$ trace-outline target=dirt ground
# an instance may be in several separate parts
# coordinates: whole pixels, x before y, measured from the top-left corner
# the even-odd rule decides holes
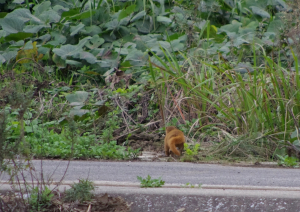
[[[41,211],[46,212],[69,212],[73,211],[80,212],[127,212],[131,211],[130,207],[131,205],[126,202],[123,198],[119,197],[113,197],[106,194],[99,196],[95,196],[92,200],[81,203],[77,201],[73,202],[68,202],[64,201],[64,197],[63,193],[56,192],[49,205],[44,207]],[[26,198],[21,198],[15,195],[16,193],[7,192],[0,194],[0,212],[28,212],[33,210],[29,208]]]
[[[161,153],[159,152],[163,153],[164,149],[164,145],[163,142],[146,141],[131,141],[128,145],[134,149],[138,149],[139,147],[141,151],[147,151]]]

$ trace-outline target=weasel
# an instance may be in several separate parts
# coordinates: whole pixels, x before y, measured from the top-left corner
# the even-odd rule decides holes
[[[170,127],[166,127],[166,135],[164,141],[164,147],[165,153],[168,157],[170,154],[170,150],[175,154],[179,156],[182,152],[184,148],[185,137],[184,136],[183,132],[173,126],[168,126]],[[176,149],[177,146],[180,151],[180,152]]]

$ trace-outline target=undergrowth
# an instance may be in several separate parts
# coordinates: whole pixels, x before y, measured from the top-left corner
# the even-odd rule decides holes
[[[1,152],[5,149],[17,147],[19,152],[28,157],[43,158],[62,158],[133,159],[139,155],[139,148],[131,149],[127,137],[144,131],[161,135],[166,124],[179,127],[185,134],[188,142],[195,146],[200,144],[201,149],[186,148],[185,156],[198,160],[200,152],[207,157],[218,155],[225,157],[239,157],[243,160],[258,158],[265,160],[278,159],[277,155],[299,156],[299,139],[292,135],[299,128],[300,100],[299,55],[297,36],[298,32],[297,9],[292,10],[290,5],[282,1],[244,1],[240,3],[225,4],[224,1],[200,1],[194,1],[130,2],[117,1],[113,3],[101,1],[88,5],[86,1],[61,5],[57,2],[43,1],[35,4],[31,11],[27,4],[7,2],[12,10],[7,10],[0,23],[3,32],[0,36],[3,47],[0,52],[0,91],[1,119],[0,126]],[[15,20],[17,28],[8,28],[8,22]],[[26,95],[21,104],[17,105],[21,98]],[[300,2],[287,2],[294,6]],[[42,14],[49,14],[47,21]],[[204,149],[202,143],[209,143]],[[0,153],[0,161],[4,159]]]
[[[93,182],[86,179],[80,179],[78,183],[73,183],[75,184],[71,185],[71,188],[65,191],[65,195],[64,198],[68,201],[77,201],[81,202],[85,201],[89,201],[93,198],[94,194],[91,192],[95,189],[94,188]]]

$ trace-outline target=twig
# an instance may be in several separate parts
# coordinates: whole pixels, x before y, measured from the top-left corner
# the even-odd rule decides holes
[[[116,97],[115,100],[117,104],[122,111],[122,113],[121,113],[126,125],[128,133],[130,130],[129,125],[124,115],[125,112],[118,102]],[[128,114],[127,115],[128,117]]]
[[[136,129],[124,134],[114,138],[116,140],[122,137],[132,133],[139,130],[139,128]],[[145,127],[146,127],[152,124],[158,123],[162,120],[157,120],[159,121],[151,122],[145,125]]]
[[[178,110],[184,122],[185,123],[186,123],[185,118],[180,108],[178,103],[177,102],[177,101],[174,97],[169,87],[168,83],[166,83],[166,84],[168,88],[168,90],[171,96],[173,101],[175,104],[175,106]],[[182,90],[178,91],[181,92],[181,91]]]
[[[293,144],[289,142],[291,141],[287,141],[287,144],[291,145],[289,147],[293,148],[296,152],[298,156],[300,153],[300,152],[296,146]]]
[[[91,212],[91,205],[90,203],[86,212]]]
[[[30,60],[34,62],[35,64],[39,66],[40,70],[44,71],[44,68],[38,63],[33,59],[31,58],[22,58],[18,60],[17,60],[13,66],[12,69],[13,70],[16,64],[23,60]]]
[[[293,113],[289,107],[288,110],[294,121],[295,127],[296,125],[297,130],[298,134],[297,132],[297,138],[299,134],[300,136],[300,131],[299,126]]]
[[[123,112],[127,115],[130,120],[131,118],[131,120],[136,126],[136,122],[130,117],[132,116],[129,116],[126,112],[120,105],[116,98],[115,99],[115,100],[118,105],[122,111]]]

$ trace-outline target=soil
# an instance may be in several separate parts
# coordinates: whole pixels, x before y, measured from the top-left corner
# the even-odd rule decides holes
[[[164,144],[163,145],[164,135],[160,135],[156,133],[151,133],[143,131],[144,132],[138,131],[140,132],[135,133],[132,135],[130,137],[127,142],[126,137],[127,136],[122,136],[117,139],[117,143],[120,145],[125,145],[129,146],[134,149],[140,149],[140,151],[162,152],[163,152]]]
[[[53,197],[49,206],[45,207],[42,211],[47,212],[55,212],[59,211],[64,212],[70,211],[83,212],[89,211],[90,212],[127,212],[131,211],[131,205],[125,202],[124,198],[118,197],[112,197],[106,194],[97,196],[97,195],[90,201],[82,202],[84,203],[76,202],[65,202],[63,199],[63,193],[56,192],[54,197]],[[20,211],[24,212],[31,211],[26,203],[26,198],[24,202],[21,198],[15,196],[15,194],[10,192],[0,194],[0,211],[10,212],[15,211]]]
[[[129,146],[134,149],[136,149],[140,148],[140,151],[144,151],[159,152],[163,152],[164,146],[163,142],[144,141],[138,140],[132,140],[129,142]]]

